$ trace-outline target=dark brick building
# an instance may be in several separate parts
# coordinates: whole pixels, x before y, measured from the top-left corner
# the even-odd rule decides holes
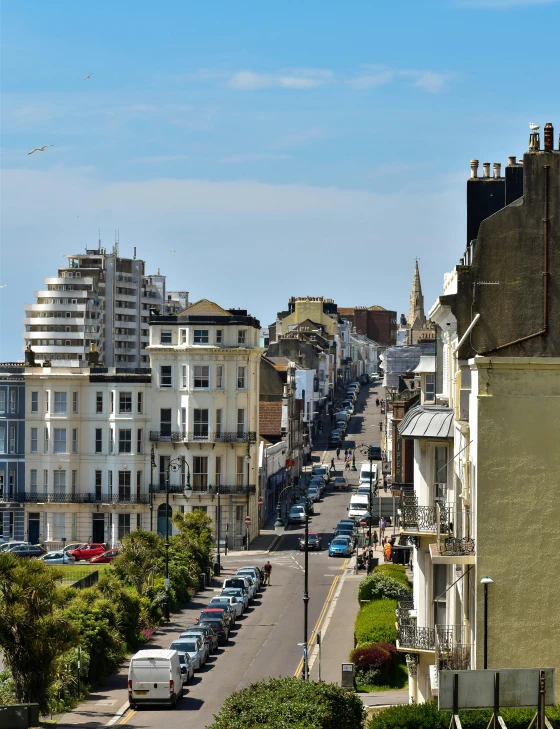
[[[371,307],[338,308],[338,312],[341,317],[350,321],[358,333],[366,336],[370,339],[385,345],[392,345],[396,344],[397,321],[397,312],[387,310],[380,306],[376,305]]]

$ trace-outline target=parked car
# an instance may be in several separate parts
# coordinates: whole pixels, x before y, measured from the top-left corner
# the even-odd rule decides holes
[[[128,697],[130,708],[134,710],[143,704],[164,704],[174,708],[178,699],[183,697],[183,680],[186,670],[181,667],[177,650],[160,650],[152,649],[138,651],[131,659],[128,676]]]
[[[254,600],[258,593],[258,587],[257,582],[253,576],[247,573],[241,574],[237,573],[236,577],[240,577],[246,580],[249,586],[249,592],[248,594],[250,603]]]
[[[307,497],[298,497],[294,503],[294,505],[299,505],[303,506],[306,510],[309,516],[313,516],[315,512],[313,502]]]
[[[216,605],[226,604],[230,605],[235,612],[236,617],[240,617],[243,612],[243,602],[238,601],[236,597],[232,596],[221,595],[212,598],[208,606],[209,607]]]
[[[342,556],[347,557],[351,556],[352,552],[352,547],[350,539],[347,537],[335,537],[329,545],[328,553],[329,557],[338,556]]]
[[[200,624],[198,625],[193,625],[186,628],[185,632],[197,632],[204,637],[204,638],[209,645],[209,652],[212,653],[218,648],[218,636],[214,629],[211,625],[207,624]]]
[[[20,541],[15,541],[11,540],[13,541],[8,541],[4,543],[0,546],[0,552],[6,552],[17,546],[26,546],[30,543],[26,542]]]
[[[70,552],[81,547],[84,543],[80,542],[75,542],[77,543],[71,543],[67,544],[63,547],[63,551],[68,552]]]
[[[235,596],[243,605],[243,610],[246,610],[248,607],[248,595],[240,588],[235,588],[230,587],[222,589],[221,595],[228,596]]]
[[[339,430],[330,432],[332,433],[329,435],[328,444],[328,449],[335,449],[341,447],[342,443],[342,437]]]
[[[184,686],[194,675],[194,664],[189,654],[187,653],[179,653],[179,662],[181,667],[182,681]]]
[[[350,401],[347,401],[343,402],[343,407],[346,412],[350,414],[350,416],[354,415],[354,406],[352,402]]]
[[[210,644],[206,640],[204,635],[199,632],[195,631],[190,631],[186,630],[181,632],[179,636],[179,640],[187,640],[193,638],[195,638],[200,641],[200,645],[202,665],[205,664],[210,654]]]
[[[39,558],[47,564],[56,565],[66,565],[75,563],[75,558],[71,555],[62,551],[51,551],[44,554]]]
[[[23,558],[38,558],[46,554],[46,550],[38,545],[16,545],[8,550],[10,554]]]
[[[201,613],[200,620],[201,620],[207,617],[216,616],[221,617],[225,622],[230,632],[233,627],[234,621],[234,617],[230,608],[227,606],[220,605],[219,607],[206,607]]]
[[[319,464],[321,465],[316,465],[312,466],[312,475],[318,475],[323,476],[327,484],[330,480],[330,469],[328,465],[324,464]]]
[[[178,639],[173,641],[169,647],[169,650],[175,650],[179,654],[188,654],[193,662],[194,670],[200,670],[203,664],[202,639],[194,637],[191,639]]]
[[[264,574],[260,568],[254,565],[246,565],[238,569],[237,574],[242,575],[249,574],[254,576],[257,582],[259,589],[264,580]]]
[[[289,513],[288,518],[288,523],[296,523],[303,524],[306,516],[304,506],[292,506]]]
[[[346,478],[342,477],[337,477],[334,479],[333,488],[335,490],[341,490],[346,491],[348,488],[348,483]]]
[[[337,528],[335,535],[335,537],[347,537],[350,541],[353,548],[355,548],[358,540],[358,537],[354,530],[350,528]]]
[[[206,615],[202,615],[198,620],[201,627],[208,626],[212,627],[218,638],[218,642],[226,645],[229,637],[229,629],[223,617],[215,613],[211,613]]]
[[[119,549],[113,549],[104,552],[90,559],[89,562],[93,564],[100,563],[109,563],[113,561],[121,553]]]
[[[321,497],[326,489],[326,482],[322,476],[316,476],[311,479],[308,485],[308,489],[311,488],[317,488]]]
[[[308,532],[308,539],[307,544],[308,551],[314,550],[319,552],[322,548],[322,537],[318,533],[312,532]],[[299,547],[300,551],[305,551],[305,535],[299,537]]]
[[[86,544],[83,544],[78,548],[68,552],[78,561],[83,560],[88,560],[103,553],[107,550],[107,546],[102,543],[90,543]]]
[[[339,521],[337,525],[334,529],[335,535],[337,530],[338,529],[352,529],[357,534],[357,527],[356,522],[352,519],[344,519]]]
[[[251,601],[250,590],[250,586],[248,581],[243,577],[235,577],[231,578],[227,578],[223,584],[223,588],[235,587],[236,588],[241,588],[247,596],[249,602]]]
[[[308,498],[314,502],[319,502],[321,498],[321,496],[319,492],[319,489],[315,487],[311,487],[309,488],[308,488],[306,493]]]

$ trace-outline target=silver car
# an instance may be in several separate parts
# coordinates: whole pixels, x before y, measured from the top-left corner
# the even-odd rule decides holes
[[[222,596],[232,596],[236,597],[238,601],[240,601],[243,607],[244,612],[248,607],[249,602],[248,598],[248,594],[239,588],[228,587],[230,588],[224,588],[221,593]]]
[[[203,664],[202,643],[200,636],[194,636],[191,638],[181,638],[174,641],[169,645],[169,650],[175,650],[180,654],[188,654],[193,662],[194,670],[200,670]]]
[[[240,617],[243,612],[243,605],[236,597],[232,596],[226,596],[222,595],[222,596],[212,598],[209,604],[209,607],[214,606],[212,605],[218,606],[222,604],[228,605],[234,610],[236,617]]]
[[[75,564],[76,560],[73,556],[63,551],[52,551],[42,555],[39,559],[50,565],[68,565]]]
[[[202,664],[206,663],[207,660],[210,654],[210,645],[208,641],[203,637],[199,631],[191,631],[187,629],[181,633],[178,640],[182,640],[189,639],[193,638],[200,639],[201,643],[201,647],[200,648],[201,652]]]

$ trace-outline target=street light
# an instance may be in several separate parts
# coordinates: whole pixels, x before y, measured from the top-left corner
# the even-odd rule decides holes
[[[249,496],[250,466],[250,462],[251,458],[250,453],[250,442],[248,439],[247,444],[247,452],[245,456],[245,460],[247,464],[247,474],[246,497],[246,507],[247,517],[250,517],[249,510],[250,499]],[[248,523],[246,526],[246,550],[249,551],[249,529],[250,525]]]
[[[169,503],[170,471],[176,472],[182,470],[186,467],[187,471],[187,482],[184,491],[184,496],[188,497],[192,491],[190,483],[190,468],[183,455],[174,459],[170,459],[167,466],[166,479],[166,521],[165,544],[165,577],[164,581],[165,591],[164,617],[168,622],[170,617],[170,611],[169,588],[170,584],[169,573]]]
[[[304,550],[304,592],[303,596],[304,608],[304,639],[303,646],[304,664],[303,666],[304,680],[308,680],[309,669],[308,668],[308,605],[309,601],[308,582],[309,567],[308,554],[309,516],[307,504],[307,499],[304,507],[305,513]],[[280,536],[285,532],[285,526],[282,517],[281,497],[284,492],[291,489],[306,496],[305,492],[301,488],[297,487],[287,486],[279,493],[277,507],[277,518],[274,526],[276,535]]]
[[[484,587],[484,661],[483,668],[487,670],[488,664],[488,586],[494,582],[491,578],[486,576],[481,579],[481,583]]]

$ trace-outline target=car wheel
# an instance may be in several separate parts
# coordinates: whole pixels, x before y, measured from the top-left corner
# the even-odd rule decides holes
[[[129,709],[133,711],[136,711],[138,706],[133,703],[129,703]]]

